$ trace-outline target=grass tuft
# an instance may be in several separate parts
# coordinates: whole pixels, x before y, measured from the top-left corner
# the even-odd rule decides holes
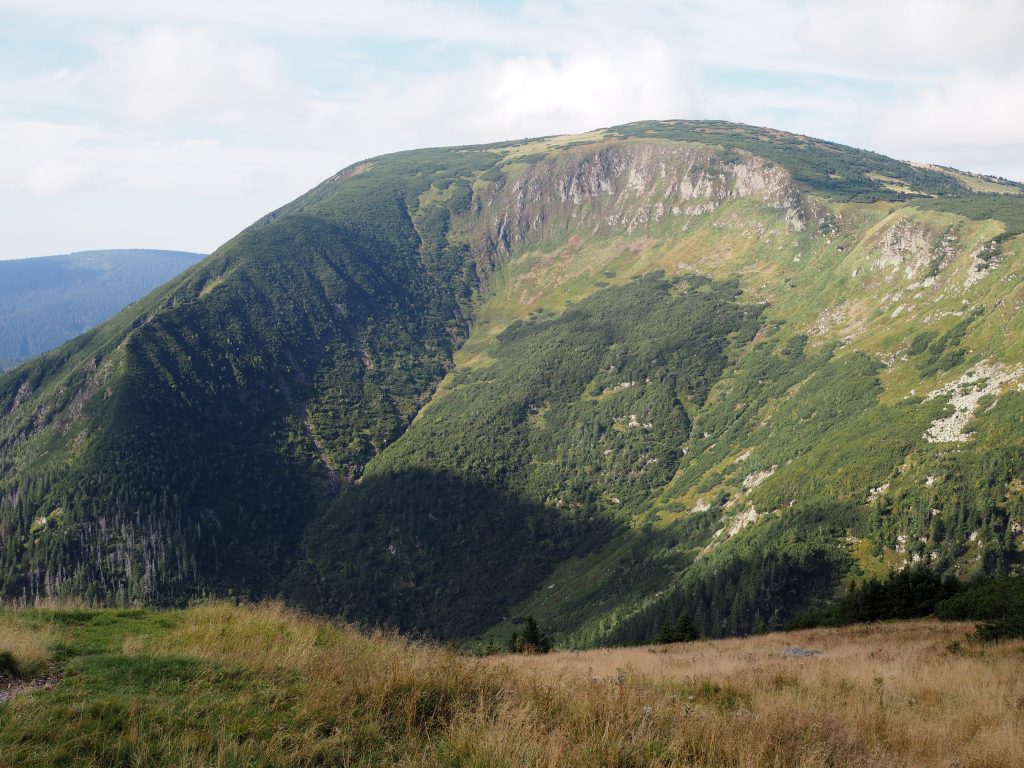
[[[11,611],[0,611],[0,683],[30,678],[43,674],[49,667],[54,659],[51,650],[54,639],[52,633],[44,629],[35,629],[20,622],[11,620]]]

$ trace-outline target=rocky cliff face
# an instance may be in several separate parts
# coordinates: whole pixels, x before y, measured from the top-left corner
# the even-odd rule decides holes
[[[519,172],[504,175],[477,201],[476,213],[484,222],[484,246],[506,255],[520,245],[573,231],[597,234],[631,233],[675,218],[684,226],[685,218],[710,213],[728,201],[751,197],[763,206],[781,211],[790,227],[801,231],[807,224],[808,208],[787,171],[776,164],[743,151],[720,152],[711,147],[674,143],[636,142],[589,146],[554,155]]]

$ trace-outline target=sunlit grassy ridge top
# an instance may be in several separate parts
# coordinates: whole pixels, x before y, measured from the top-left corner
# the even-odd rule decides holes
[[[966,640],[967,625],[918,622],[639,649],[555,654],[543,659],[465,658],[446,650],[304,617],[276,604],[241,607],[213,603],[167,614],[138,611],[6,611],[0,614],[0,635],[29,628],[53,635],[67,674],[54,690],[23,695],[0,707],[0,766],[111,766],[130,765],[249,766],[378,765],[411,766],[781,766],[962,765],[1010,768],[1021,749],[1022,644],[975,647]],[[781,650],[792,644],[823,650],[820,659],[783,659]]]
[[[963,182],[941,171],[917,167],[880,154],[814,138],[772,129],[719,121],[643,121],[609,129],[609,135],[692,141],[722,146],[728,149],[743,149],[777,162],[790,172],[797,183],[838,199],[871,202],[877,200],[899,200],[909,196],[963,194],[969,191]]]

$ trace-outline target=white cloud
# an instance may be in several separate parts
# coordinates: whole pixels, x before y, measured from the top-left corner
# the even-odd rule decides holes
[[[35,18],[67,20],[72,19],[114,27],[160,24],[212,27],[246,33],[326,37],[381,36],[393,39],[428,39],[440,41],[501,44],[508,34],[527,31],[518,26],[515,14],[497,14],[482,8],[476,3],[451,0],[376,0],[370,4],[362,0],[294,0],[285,4],[274,0],[150,0],[127,3],[121,0],[0,0],[0,7]],[[495,23],[497,17],[504,17],[505,24]]]
[[[801,38],[822,57],[846,66],[862,78],[873,77],[893,88],[889,98],[877,98],[867,105],[863,142],[879,151],[914,160],[939,163],[1024,179],[1024,100],[1024,47],[1019,44],[1024,24],[1024,4],[1017,0],[865,0],[855,3],[827,0],[809,4],[801,26]]]
[[[928,75],[917,70],[922,67],[945,69],[960,67],[1004,69],[1008,66],[1024,66],[1024,48],[1020,44],[1021,31],[1024,27],[1024,5],[1018,0],[857,0],[822,0],[808,5],[802,30],[804,42],[830,57],[855,62],[862,69],[885,72],[892,78]]]
[[[1024,84],[1024,70],[998,75],[975,71],[963,71],[937,86],[925,89],[907,102],[894,104],[882,112],[873,133],[875,143],[901,156],[917,160],[936,162],[1024,179]]]
[[[85,164],[78,163],[66,158],[49,156],[43,159],[32,167],[25,176],[25,188],[31,193],[38,196],[48,196],[65,193],[84,187],[94,177],[95,169]]]
[[[1,121],[0,126],[0,146],[10,148],[4,155],[4,173],[0,175],[0,187],[40,197],[47,197],[67,193],[85,186],[95,178],[95,166],[75,156],[74,148],[94,137],[95,131],[87,127],[56,124],[40,121]]]
[[[685,116],[690,113],[689,89],[681,63],[674,58],[665,44],[653,38],[644,38],[614,49],[587,50],[556,60],[543,57],[519,57],[506,60],[488,70],[482,83],[481,122],[493,124],[493,128],[519,135],[540,132],[579,131],[641,119]]]
[[[201,141],[140,138],[132,134],[47,123],[0,120],[0,146],[17,146],[19,151],[3,158],[10,172],[0,175],[0,206],[4,211],[4,249],[0,258],[15,258],[93,248],[122,247],[156,247],[210,250],[268,211],[301,193],[353,159],[328,150],[245,148],[208,140]]]
[[[142,124],[154,125],[176,118],[198,116],[219,122],[238,123],[255,120],[268,121],[301,104],[281,73],[279,63],[271,50],[261,45],[239,43],[207,29],[178,29],[164,26],[146,30],[136,38],[115,44],[105,51],[102,72],[103,81],[117,109],[132,120]]]
[[[285,144],[312,143],[353,153],[379,153],[428,144],[484,142],[535,134],[575,132],[640,119],[687,116],[691,110],[689,73],[681,55],[657,38],[620,32],[612,45],[586,45],[573,52],[508,56],[478,55],[466,67],[442,72],[403,72],[399,77],[379,77],[344,96],[326,97],[308,93],[286,80],[275,54],[266,47],[242,43],[206,30],[158,27],[107,48],[103,53],[102,82],[119,112],[137,124],[152,128],[180,119],[273,132]]]
[[[379,84],[346,101],[318,103],[308,129],[323,135],[345,135],[349,147],[382,152],[381,137],[387,137],[395,149],[434,144],[486,142],[546,134],[578,132],[640,119],[687,116],[691,111],[690,84],[686,67],[662,42],[652,38],[636,38],[623,45],[601,49],[589,48],[567,55],[510,57],[505,59],[479,60],[468,70],[423,75]]]

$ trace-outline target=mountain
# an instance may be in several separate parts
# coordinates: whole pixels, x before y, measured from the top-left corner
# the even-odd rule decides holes
[[[0,261],[0,370],[11,368],[29,358],[51,349],[107,320],[125,307],[203,258],[202,254],[154,250],[104,250],[38,258]]]
[[[896,160],[812,138],[724,122],[642,122],[581,135],[397,153],[357,163],[255,223],[192,269],[94,330],[0,378],[0,590],[14,600],[73,594],[100,603],[180,603],[198,595],[281,596],[308,609],[452,639],[505,633],[531,614],[564,646],[648,640],[664,621],[686,611],[705,635],[773,628],[836,595],[846,583],[918,562],[965,577],[1020,567],[1024,519],[1024,197],[1015,183]]]

